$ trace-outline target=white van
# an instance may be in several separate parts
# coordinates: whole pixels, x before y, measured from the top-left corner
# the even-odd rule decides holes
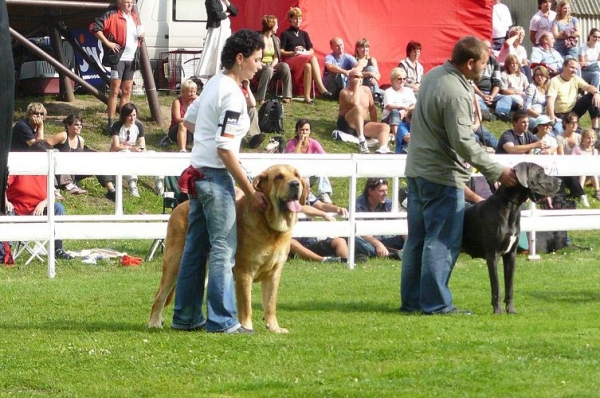
[[[206,35],[206,24],[207,18],[206,9],[203,2],[198,0],[137,0],[138,15],[145,30],[145,40],[148,53],[157,83],[159,89],[177,89],[181,82],[194,75]]]

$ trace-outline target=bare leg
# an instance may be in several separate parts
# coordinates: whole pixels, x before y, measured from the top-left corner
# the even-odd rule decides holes
[[[319,262],[323,262],[323,257],[315,253],[302,245],[296,240],[292,238],[290,245],[290,252],[298,256],[303,259],[311,261]]]
[[[354,105],[344,116],[345,120],[352,129],[356,130],[359,141],[365,141],[364,122],[364,109],[358,105]]]
[[[346,240],[342,238],[334,238],[331,243],[331,247],[333,248],[335,253],[337,257],[347,258],[348,256],[348,248]]]
[[[133,82],[133,80],[123,80],[121,86],[121,107],[126,104],[130,102],[132,90]]]
[[[378,140],[380,147],[387,147],[389,140],[390,126],[384,123],[370,122],[365,125],[364,129],[364,133],[367,138],[375,138]]]
[[[184,151],[186,150],[187,138],[187,130],[183,124],[183,122],[178,123],[177,139],[177,143],[180,151]]]
[[[118,100],[118,96],[120,91],[121,81],[120,79],[110,80],[110,92],[108,97],[107,106],[107,114],[109,119],[114,119],[115,114]]]
[[[303,77],[305,102],[310,102],[311,98],[311,92],[312,70],[311,66],[308,62],[304,67]]]
[[[312,68],[313,73],[313,77],[317,87],[317,90],[322,94],[326,93],[328,91],[326,87],[324,85],[322,79],[321,73],[321,69],[319,64],[317,58],[313,56],[309,62]]]

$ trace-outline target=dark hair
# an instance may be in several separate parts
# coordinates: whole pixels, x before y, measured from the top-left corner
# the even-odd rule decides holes
[[[277,22],[277,17],[273,15],[264,15],[261,21],[262,27],[261,33],[265,33],[266,32],[271,31]]]
[[[577,59],[571,56],[568,56],[564,59],[563,64],[563,68],[567,66],[569,66],[568,65],[570,61],[574,61],[577,65],[579,65]]]
[[[538,0],[538,9],[541,9],[541,5],[549,0]]]
[[[455,65],[464,65],[470,60],[480,60],[484,53],[489,52],[488,47],[484,42],[474,36],[467,36],[458,40],[453,49],[452,53],[451,62]]]
[[[298,130],[303,126],[306,124],[308,124],[310,128],[312,128],[312,124],[311,123],[308,119],[304,118],[298,119],[295,125],[295,134],[297,139],[298,137]]]
[[[578,115],[575,112],[571,111],[563,116],[562,120],[563,124],[563,129],[571,120],[571,118],[576,117],[579,119]]]
[[[32,144],[30,145],[29,150],[31,152],[45,152],[52,149],[53,147],[47,141],[43,140],[37,140]]]
[[[409,41],[406,47],[406,56],[408,57],[413,50],[421,50],[421,45],[419,42],[412,40],[410,41]]]
[[[221,63],[224,69],[230,69],[235,63],[237,55],[241,53],[244,58],[250,57],[253,52],[264,49],[264,42],[260,34],[257,32],[246,29],[242,29],[229,37],[226,41],[221,54]]]
[[[123,105],[120,110],[120,115],[119,120],[124,123],[126,118],[131,115],[135,110],[136,114],[138,114],[138,112],[137,107],[132,103],[130,102]]]
[[[65,126],[66,127],[69,125],[73,125],[76,121],[83,123],[83,119],[77,114],[70,114],[65,118],[64,118],[62,122]]]
[[[368,178],[365,184],[364,191],[363,189],[363,194],[366,198],[368,195],[368,191],[371,189],[377,188],[381,185],[388,185],[388,183],[387,179],[383,178]]]
[[[593,36],[596,32],[600,32],[600,29],[596,28],[592,28],[588,34],[587,39],[587,41],[589,41],[591,36]]]
[[[512,119],[511,119],[513,123],[515,123],[519,120],[525,117],[526,118],[528,118],[528,115],[526,111],[521,109],[519,109],[513,113]]]

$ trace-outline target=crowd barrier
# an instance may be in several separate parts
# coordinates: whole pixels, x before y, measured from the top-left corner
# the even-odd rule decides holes
[[[48,208],[53,208],[54,175],[66,174],[87,175],[117,175],[116,186],[117,191],[114,215],[72,215],[56,216],[51,212],[46,216],[10,216],[0,217],[0,241],[48,240],[49,244],[48,267],[48,278],[55,278],[54,239],[73,240],[116,239],[163,239],[166,234],[166,225],[169,215],[123,215],[123,193],[121,179],[122,174],[134,174],[150,176],[163,175],[179,175],[189,164],[189,154],[171,153],[63,153],[56,151],[46,153],[10,153],[9,158],[9,172],[15,175],[48,175]],[[399,209],[397,195],[400,179],[404,177],[406,155],[321,154],[317,155],[287,154],[241,154],[241,163],[248,173],[255,176],[271,165],[284,163],[295,166],[303,176],[317,175],[350,179],[347,204],[355,203],[358,190],[362,190],[365,178],[372,177],[388,178],[390,182],[389,194],[392,198],[393,208],[391,213],[358,213],[349,205],[349,219],[335,222],[319,221],[299,222],[294,231],[294,236],[341,236],[349,238],[349,268],[354,266],[354,236],[374,234],[407,234],[406,213]],[[546,211],[536,209],[533,204],[530,209],[523,212],[522,227],[523,231],[589,230],[600,229],[600,210]],[[600,170],[600,156],[580,156],[494,155],[495,160],[508,167],[524,161],[539,164],[551,175],[560,176],[591,175],[593,170]]]

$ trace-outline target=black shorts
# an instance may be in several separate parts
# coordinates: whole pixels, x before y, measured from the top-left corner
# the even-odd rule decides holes
[[[177,141],[178,123],[170,128],[168,132],[168,136],[171,141],[175,143],[177,143]],[[187,131],[187,136],[186,145],[191,145],[193,142],[193,135],[194,134],[189,131]]]
[[[321,239],[321,240],[314,238],[294,238],[299,242],[305,247],[310,250],[322,257],[331,256],[335,256],[335,253],[331,245],[332,238]]]
[[[111,73],[110,80],[133,80],[135,70],[133,61],[119,61],[117,65],[111,68]]]
[[[357,131],[349,126],[344,116],[338,116],[337,125],[337,129],[342,131],[348,134],[353,134],[351,135],[359,136],[358,135]],[[363,125],[365,125],[369,122],[365,120]]]

